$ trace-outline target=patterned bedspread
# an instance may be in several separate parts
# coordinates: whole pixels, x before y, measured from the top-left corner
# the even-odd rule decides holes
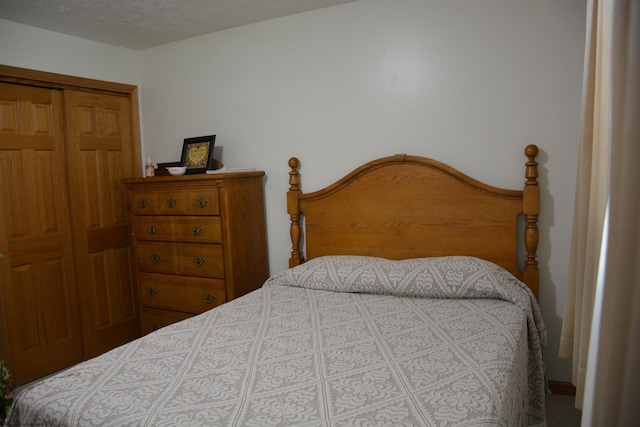
[[[165,328],[27,387],[16,400],[5,425],[126,426],[522,426],[544,423],[544,370],[541,357],[546,333],[534,298],[528,289],[505,271],[483,260],[457,257],[399,261],[347,256],[319,258],[270,278],[261,289],[198,316]]]

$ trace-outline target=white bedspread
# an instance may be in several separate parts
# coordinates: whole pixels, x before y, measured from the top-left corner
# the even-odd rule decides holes
[[[311,261],[270,278],[261,289],[198,316],[170,326],[30,386],[19,395],[5,425],[118,426],[460,426],[521,426],[543,423],[545,382],[542,355],[545,333],[537,305],[529,290],[505,271],[483,260],[455,257],[394,262],[375,258],[351,257],[328,257]]]

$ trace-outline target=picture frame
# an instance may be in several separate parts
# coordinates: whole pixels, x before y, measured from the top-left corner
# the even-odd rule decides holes
[[[206,135],[208,136],[203,136],[184,139],[181,161],[181,166],[187,167],[186,174],[206,173],[206,171],[212,167],[213,153],[216,135]]]

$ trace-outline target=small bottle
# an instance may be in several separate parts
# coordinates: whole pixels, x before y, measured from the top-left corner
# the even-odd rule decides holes
[[[155,170],[154,166],[152,162],[151,155],[147,155],[146,159],[145,170],[145,176],[148,177],[154,177],[155,175]]]

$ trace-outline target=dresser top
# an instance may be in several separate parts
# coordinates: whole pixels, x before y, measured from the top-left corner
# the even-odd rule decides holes
[[[221,183],[224,181],[260,177],[265,176],[265,171],[254,171],[229,172],[210,174],[196,174],[177,176],[160,176],[144,178],[130,178],[122,180],[123,183],[129,187],[133,187],[141,185],[151,185],[184,184],[207,183],[215,184],[216,181]]]

